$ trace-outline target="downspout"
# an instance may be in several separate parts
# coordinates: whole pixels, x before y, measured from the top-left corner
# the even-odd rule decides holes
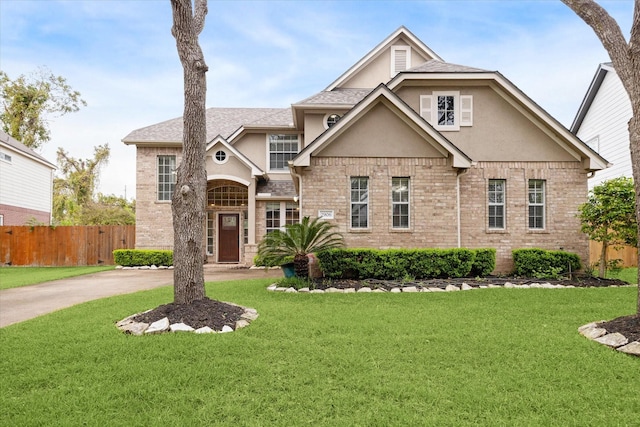
[[[302,176],[296,172],[295,167],[292,161],[288,161],[288,166],[291,174],[297,181],[298,185],[297,186],[297,200],[293,199],[298,203],[300,213],[299,218],[302,218]],[[295,182],[294,183],[294,187],[296,187]]]
[[[461,211],[460,200],[461,202],[460,195],[460,176],[468,172],[468,169],[458,169],[456,179],[456,207],[457,213],[456,211],[457,217],[457,247],[461,249]]]

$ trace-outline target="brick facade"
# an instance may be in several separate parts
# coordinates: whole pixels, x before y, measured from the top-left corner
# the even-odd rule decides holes
[[[0,204],[0,215],[2,215],[2,225],[28,225],[29,222],[34,222],[41,224],[49,225],[51,221],[51,216],[50,212],[41,211],[37,210],[8,205],[4,204]]]

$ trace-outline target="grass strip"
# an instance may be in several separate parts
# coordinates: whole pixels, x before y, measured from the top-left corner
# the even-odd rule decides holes
[[[640,383],[640,361],[578,336],[577,327],[595,320],[610,319],[634,312],[637,288],[557,289],[492,289],[440,294],[289,294],[264,291],[272,279],[207,284],[208,297],[256,308],[261,316],[247,328],[229,334],[211,335],[179,334],[137,337],[124,335],[115,328],[114,321],[172,300],[172,287],[94,301],[1,329],[0,388],[0,425],[146,425],[291,426],[554,425],[573,426],[634,424],[640,411],[637,388]]]
[[[71,267],[23,267],[14,266],[10,267],[0,267],[0,290],[36,284],[56,280],[99,272],[114,269],[114,266],[93,266]]]

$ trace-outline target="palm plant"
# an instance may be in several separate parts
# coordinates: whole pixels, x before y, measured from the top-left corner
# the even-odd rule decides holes
[[[284,231],[276,230],[267,234],[260,243],[258,247],[258,256],[268,265],[275,265],[282,264],[287,257],[293,256],[295,273],[299,277],[308,277],[308,254],[325,250],[344,247],[343,236],[334,230],[336,226],[317,218],[312,220],[308,217],[304,217],[300,223],[285,225]]]

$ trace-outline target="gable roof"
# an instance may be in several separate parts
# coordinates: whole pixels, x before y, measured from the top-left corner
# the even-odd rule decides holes
[[[324,91],[331,91],[346,81],[361,69],[376,58],[383,53],[386,48],[390,46],[393,41],[401,37],[403,37],[411,43],[412,47],[418,49],[423,54],[435,60],[444,61],[439,56],[405,27],[401,26],[395,31],[375,47],[355,64],[328,86]]]
[[[586,93],[569,130],[574,134],[577,134],[604,80],[608,72],[616,73],[611,62],[599,64],[598,68]]]
[[[207,153],[217,144],[221,144],[248,168],[253,176],[266,177],[267,173],[261,169],[250,160],[246,156],[236,149],[225,140],[222,136],[218,135],[207,144],[205,152]]]
[[[52,169],[56,169],[56,166],[47,160],[45,158],[29,147],[28,147],[5,132],[0,129],[0,146],[3,146],[15,151]]]
[[[208,108],[206,112],[207,140],[209,141],[219,135],[227,139],[242,127],[261,128],[284,128],[293,127],[293,120],[290,108]],[[183,134],[183,118],[179,117],[132,131],[122,141],[126,144],[155,144],[159,143],[176,144],[182,144]]]
[[[413,80],[420,80],[483,81],[507,102],[527,118],[553,140],[576,158],[583,161],[585,169],[593,171],[604,169],[608,167],[610,163],[578,138],[510,81],[497,71],[467,72],[424,72],[406,71],[400,73],[389,82],[388,86],[393,91],[404,84]]]
[[[407,123],[414,126],[415,130],[429,136],[436,144],[425,138],[425,143],[429,143],[441,153],[453,156],[453,167],[460,168],[467,168],[471,166],[472,160],[439,132],[428,123],[416,112],[384,85],[380,84],[359,103],[343,116],[340,120],[303,149],[289,164],[293,167],[304,166],[310,166],[310,157],[331,143],[374,106],[385,101],[395,108],[408,119]]]

